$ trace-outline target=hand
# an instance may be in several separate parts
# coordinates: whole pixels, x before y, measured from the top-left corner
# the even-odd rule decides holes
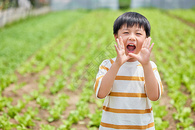
[[[129,55],[126,55],[125,50],[125,48],[122,37],[118,38],[120,39],[117,38],[117,47],[115,44],[115,48],[117,53],[116,63],[120,66],[126,62],[127,60],[131,58]]]
[[[149,63],[150,61],[150,56],[154,43],[151,44],[151,46],[150,46],[151,38],[149,37],[150,38],[146,38],[139,53],[138,54],[130,53],[129,52],[129,56],[135,58],[143,65],[145,65]]]

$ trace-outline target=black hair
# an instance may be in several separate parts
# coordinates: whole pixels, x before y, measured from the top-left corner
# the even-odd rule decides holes
[[[151,29],[149,21],[142,15],[136,12],[127,12],[123,14],[118,17],[115,21],[113,27],[113,34],[117,35],[118,34],[118,30],[125,24],[127,24],[127,27],[133,27],[135,25],[139,26],[140,28],[143,27],[146,33],[146,37],[149,37],[150,35],[150,29]]]

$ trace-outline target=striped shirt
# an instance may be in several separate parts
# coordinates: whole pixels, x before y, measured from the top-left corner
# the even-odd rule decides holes
[[[104,101],[102,117],[99,130],[125,129],[123,130],[132,129],[142,129],[153,130],[155,129],[154,124],[154,120],[152,108],[150,101],[145,90],[145,86],[144,73],[141,64],[137,61],[133,62],[127,62],[122,65],[119,70],[116,77],[112,88],[110,92],[106,97]],[[96,98],[100,87],[101,81],[103,77],[110,68],[116,58],[111,59],[103,61],[99,68],[99,71],[96,77],[96,81],[94,86]],[[159,99],[163,91],[163,87],[161,81],[157,68],[157,67],[154,62],[150,61],[154,73],[159,85]]]

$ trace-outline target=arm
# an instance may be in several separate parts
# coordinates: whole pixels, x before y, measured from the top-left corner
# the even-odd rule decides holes
[[[145,88],[147,95],[150,100],[155,101],[158,99],[160,94],[159,91],[158,83],[153,71],[150,61],[150,56],[154,43],[150,46],[150,44],[151,38],[146,38],[146,39],[142,46],[142,49],[141,49],[139,54],[137,54],[129,53],[129,55],[135,58],[142,64],[144,72],[145,84]]]
[[[122,38],[118,39],[117,40],[117,47],[115,44],[115,48],[117,53],[117,57],[115,61],[112,65],[110,69],[108,71],[104,76],[102,79],[102,80],[99,91],[97,96],[100,98],[103,98],[107,96],[110,91],[112,87],[116,76],[121,65],[125,63],[130,57],[131,56],[127,56],[125,53],[124,45],[122,41]]]
[[[143,65],[144,75],[145,80],[146,92],[148,97],[151,101],[155,101],[158,100],[159,96],[159,90],[158,83],[155,76],[151,65],[149,61],[149,63],[145,65]]]
[[[110,91],[113,85],[113,83],[117,74],[118,71],[120,67],[116,62],[114,62],[110,69],[104,76],[102,79],[102,80],[98,94],[99,99],[100,98],[103,98],[107,96],[107,95]]]

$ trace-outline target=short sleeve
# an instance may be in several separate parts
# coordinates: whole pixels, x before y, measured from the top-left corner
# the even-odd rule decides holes
[[[159,98],[158,98],[159,100],[163,92],[163,87],[159,73],[157,67],[155,63],[151,61],[152,68],[155,76],[157,80],[159,89]]]
[[[97,97],[101,83],[103,77],[107,72],[110,68],[112,64],[113,60],[111,59],[109,60],[104,60],[99,67],[99,70],[96,76],[96,81],[94,85],[94,89],[96,97],[98,98],[98,95]]]

